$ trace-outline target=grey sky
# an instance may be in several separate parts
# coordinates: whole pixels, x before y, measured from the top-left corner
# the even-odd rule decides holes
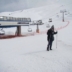
[[[69,3],[67,2],[71,3],[72,1],[72,0],[0,0],[0,12],[7,11],[14,11],[24,9],[33,8],[31,7],[36,7],[49,4],[49,2],[56,1],[58,1],[60,3]]]

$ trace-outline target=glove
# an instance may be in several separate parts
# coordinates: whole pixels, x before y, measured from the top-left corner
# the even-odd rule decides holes
[[[58,31],[55,32],[58,33]]]

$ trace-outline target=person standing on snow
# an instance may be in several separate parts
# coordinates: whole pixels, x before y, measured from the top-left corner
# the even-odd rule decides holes
[[[57,34],[57,32],[54,32],[54,25],[52,25],[52,26],[47,32],[47,40],[48,42],[47,51],[49,51],[49,47],[51,51],[52,49],[52,44],[54,40],[54,34]]]

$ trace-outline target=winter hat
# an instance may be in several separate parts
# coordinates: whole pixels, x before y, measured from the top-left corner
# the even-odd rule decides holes
[[[51,29],[54,29],[54,25],[53,26],[52,24]]]

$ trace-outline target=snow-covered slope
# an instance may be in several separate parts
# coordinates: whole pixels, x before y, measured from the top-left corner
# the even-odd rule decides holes
[[[71,37],[69,36],[72,36],[70,32],[71,32],[71,27],[70,29],[71,25],[72,27],[71,22],[68,27],[58,31],[57,40],[57,41],[56,41],[56,37],[55,35],[55,40],[53,44],[53,50],[48,52],[49,51],[46,51],[47,42],[47,38],[46,34],[33,36],[29,37],[19,38],[4,40],[0,40],[0,72],[72,72],[72,55],[71,57],[72,51],[72,46],[67,45],[70,43],[65,44],[65,42],[68,42],[65,40],[69,40]],[[69,34],[66,30],[70,31]],[[57,49],[56,46],[56,42],[57,42]],[[63,25],[58,25],[61,26]]]
[[[49,5],[41,7],[29,9],[25,10],[21,10],[10,13],[7,13],[7,16],[20,17],[29,17],[33,20],[46,19],[44,20],[48,19],[48,18],[53,16],[57,14],[55,13],[60,13],[60,10],[64,8],[66,8],[62,5],[56,4],[52,4],[50,5]],[[0,16],[4,15],[3,16],[5,15],[6,17],[6,13],[1,13]]]
[[[72,18],[70,17],[65,16],[65,21],[69,21],[69,22],[68,26],[58,31],[58,33],[55,37],[55,41],[53,43],[53,50],[48,52],[47,50],[46,52],[47,42],[47,38],[46,33],[39,35],[35,35],[30,37],[26,37],[10,39],[4,40],[0,40],[0,72],[72,72],[72,55],[71,57],[72,53],[72,41],[71,36],[72,38],[72,31],[71,33],[72,27],[71,29],[72,25]],[[68,23],[66,22],[63,23],[61,20],[62,18],[61,19],[61,15],[62,14],[58,13],[60,17],[58,18],[57,19],[56,14],[60,10],[59,6],[55,5],[55,8],[53,8],[54,6],[49,7],[47,6],[34,9],[25,10],[21,12],[21,11],[12,12],[10,16],[21,17],[23,17],[23,15],[27,17],[28,17],[28,16],[32,18],[32,20],[43,19],[48,19],[48,17],[53,16],[51,15],[56,15],[52,18],[55,19],[50,25],[55,25],[55,28],[57,28],[65,26]],[[39,26],[40,30],[44,30],[42,31],[49,29],[45,27],[47,26],[45,25],[41,26]],[[10,29],[3,29],[7,32],[9,31],[13,32],[17,29],[16,28],[12,28]],[[22,27],[22,31],[24,32],[29,27]],[[33,31],[36,30],[36,26],[31,26],[31,27]],[[7,16],[9,16],[8,13]],[[56,47],[57,44],[57,49]],[[58,11],[57,9],[58,7]]]

